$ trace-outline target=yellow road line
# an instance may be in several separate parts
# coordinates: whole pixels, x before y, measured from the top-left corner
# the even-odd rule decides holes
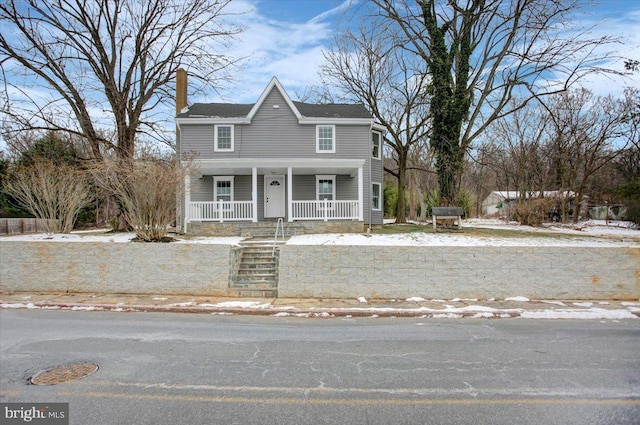
[[[21,390],[3,390],[1,391],[0,392],[0,396],[14,396],[22,394],[24,392]]]
[[[109,392],[86,392],[76,393],[65,391],[57,394],[64,397],[77,396],[96,398],[139,399],[165,401],[201,402],[260,404],[351,405],[365,406],[378,405],[396,405],[400,406],[411,405],[539,405],[617,405],[640,406],[640,400],[634,399],[630,400],[618,399],[542,399],[538,398],[528,399],[407,399],[369,399],[355,398],[337,399],[277,397],[211,396],[203,396],[168,394],[152,394]]]

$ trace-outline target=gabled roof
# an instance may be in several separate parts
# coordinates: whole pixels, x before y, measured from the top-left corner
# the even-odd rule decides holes
[[[192,105],[185,111],[178,115],[178,118],[187,118],[210,117],[231,118],[246,117],[249,112],[254,105],[255,104],[241,104],[219,103],[197,103]]]
[[[314,104],[292,101],[277,79],[273,77],[255,104],[207,103],[197,103],[190,106],[177,116],[177,118],[205,118],[240,119],[250,122],[261,106],[274,87],[278,90],[291,110],[300,122],[306,119],[362,119],[369,120],[373,118],[363,104]]]
[[[294,101],[293,103],[303,116],[311,118],[364,118],[371,119],[372,116],[363,104],[311,104]]]

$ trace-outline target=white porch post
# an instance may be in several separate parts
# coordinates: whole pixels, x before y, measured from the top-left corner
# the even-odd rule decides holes
[[[190,177],[189,173],[185,173],[184,190],[184,198],[183,223],[184,221],[183,229],[184,233],[187,233],[187,229],[188,223],[190,219],[190,210],[189,206],[190,200]]]
[[[287,185],[286,183],[287,189],[287,221],[289,222],[293,222],[292,197],[292,168],[290,165],[287,169]]]
[[[358,169],[358,206],[359,204],[358,211],[358,221],[364,221],[364,214],[363,191],[363,181],[364,183],[363,174],[363,168],[361,165]]]
[[[252,222],[258,222],[258,213],[257,200],[258,196],[257,185],[257,167],[253,167],[252,170]]]

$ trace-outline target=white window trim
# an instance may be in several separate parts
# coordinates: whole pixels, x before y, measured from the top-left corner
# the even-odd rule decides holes
[[[214,125],[214,152],[233,152],[234,150],[234,125],[224,124],[225,125],[220,124],[222,125]],[[220,127],[226,127],[230,128],[231,144],[231,145],[230,149],[222,149],[218,147],[218,128],[222,128]]]
[[[336,151],[336,134],[335,125],[317,125],[316,128],[316,153],[335,153]],[[325,128],[328,127],[332,128],[332,149],[330,150],[321,150],[320,147],[320,130],[321,128]]]
[[[372,149],[374,145],[373,137],[373,133],[378,135],[378,156],[374,156],[372,151],[372,158],[380,160],[382,157],[382,133],[373,130],[372,135]]]
[[[234,202],[234,176],[214,176],[213,179],[213,190],[214,202],[218,202],[217,186],[217,182],[220,181],[229,181],[231,182],[230,187],[230,202]]]
[[[321,200],[320,197],[319,189],[320,185],[320,180],[332,180],[332,201],[336,201],[336,175],[316,175],[316,200],[319,201]]]
[[[376,182],[372,182],[372,196],[371,200],[372,210],[375,211],[381,211],[382,209],[382,186],[380,183]],[[376,184],[378,187],[378,208],[373,207],[373,199],[375,194],[374,187]]]

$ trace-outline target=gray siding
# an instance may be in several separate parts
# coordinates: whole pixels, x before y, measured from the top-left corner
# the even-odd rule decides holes
[[[300,125],[278,90],[274,88],[254,117],[251,125],[234,125],[234,152],[214,152],[214,125],[190,124],[181,126],[182,151],[185,155],[194,154],[196,159],[231,158],[338,158],[353,159],[362,158],[369,149],[370,130],[368,125],[336,125],[336,152],[328,154],[316,154],[316,124]],[[279,109],[274,109],[273,105],[278,105]]]
[[[329,163],[331,159],[365,159],[363,170],[364,223],[382,224],[382,211],[371,212],[372,181],[382,184],[383,180],[382,160],[371,159],[371,130],[369,125],[336,125],[336,152],[329,154],[316,154],[316,124],[299,124],[297,119],[278,90],[274,87],[254,117],[250,125],[234,125],[234,152],[214,152],[214,124],[182,124],[180,137],[182,153],[187,157],[197,159],[214,159],[237,158],[253,159],[266,158],[324,158]],[[316,182],[315,175],[294,175],[293,200],[314,200],[316,196]],[[213,181],[211,176],[205,176],[204,179],[191,179],[191,201],[209,201],[213,199]],[[338,200],[358,199],[357,177],[339,175],[337,179],[336,196]],[[236,176],[234,200],[251,200],[251,176]],[[262,221],[264,213],[263,199],[264,191],[264,176],[258,176],[258,219]]]

